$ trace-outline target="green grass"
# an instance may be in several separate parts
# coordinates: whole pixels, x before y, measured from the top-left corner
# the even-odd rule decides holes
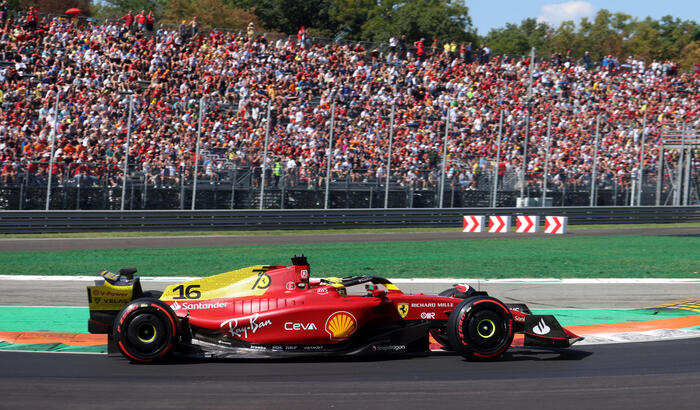
[[[392,277],[515,278],[564,278],[579,277],[594,278],[627,277],[637,278],[652,277],[700,277],[700,237],[644,236],[630,236],[601,237],[556,237],[520,239],[488,239],[476,241],[457,241],[341,243],[302,245],[266,245],[223,247],[198,247],[163,249],[118,249],[102,250],[0,252],[0,274],[85,275],[93,275],[103,268],[114,270],[124,267],[137,267],[142,276],[203,276],[257,264],[288,264],[291,255],[304,253],[309,259],[314,276],[330,275],[339,276],[370,274]]]
[[[249,231],[138,231],[116,232],[92,232],[70,233],[28,234],[0,234],[0,239],[23,238],[103,238],[126,237],[153,237],[186,236],[244,236],[297,235],[349,234],[376,233],[399,233],[422,232],[456,232],[460,230],[460,226],[455,225],[455,227],[443,228],[388,228],[354,229],[303,230],[271,230]],[[585,225],[571,225],[567,227],[569,231],[600,229],[630,229],[700,227],[700,223],[673,223],[669,224],[607,224]]]

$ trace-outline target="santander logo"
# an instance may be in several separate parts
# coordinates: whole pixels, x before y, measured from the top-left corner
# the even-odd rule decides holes
[[[551,328],[547,326],[542,317],[539,322],[536,326],[533,327],[533,332],[539,335],[545,335],[549,333]]]
[[[188,302],[184,302],[180,305],[177,301],[170,305],[172,310],[177,311],[181,309],[188,310],[218,309],[226,308],[229,304],[229,302],[198,302],[194,303]]]

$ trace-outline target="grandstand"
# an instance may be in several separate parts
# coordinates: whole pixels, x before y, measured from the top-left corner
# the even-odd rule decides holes
[[[685,203],[698,203],[699,147],[664,150],[664,172],[659,172],[660,139],[666,130],[681,128],[691,139],[700,127],[699,74],[679,73],[672,62],[617,61],[612,55],[596,65],[559,56],[537,59],[479,56],[441,50],[417,57],[414,49],[404,44],[380,49],[356,44],[325,42],[216,31],[183,37],[178,30],[162,28],[153,33],[128,30],[119,22],[94,22],[78,25],[58,17],[41,17],[37,30],[30,30],[21,16],[0,29],[0,209],[44,209],[49,178],[53,187],[50,209],[119,209],[124,185],[128,209],[188,209],[193,191],[197,189],[197,208],[323,207],[326,182],[331,189],[330,207],[383,207],[385,194],[389,192],[388,206],[514,206],[517,197],[553,197],[553,205],[588,205],[593,177],[597,188],[593,205],[670,204],[676,180],[692,187]],[[201,136],[196,189],[194,179],[197,135]],[[679,180],[681,151],[690,171]],[[128,144],[127,182],[122,178]],[[547,192],[541,195],[546,164]],[[389,187],[385,179],[390,164]]]

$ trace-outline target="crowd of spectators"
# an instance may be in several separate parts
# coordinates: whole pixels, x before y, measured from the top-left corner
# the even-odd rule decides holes
[[[296,37],[269,38],[250,29],[243,32],[200,32],[195,20],[172,29],[143,30],[149,18],[142,12],[140,17],[113,22],[76,24],[62,18],[6,19],[0,30],[0,183],[14,183],[22,172],[38,183],[47,177],[53,123],[57,124],[53,173],[58,184],[67,178],[118,185],[126,144],[129,91],[134,93],[129,165],[158,185],[170,185],[192,176],[201,100],[206,101],[201,125],[202,175],[214,182],[232,166],[253,170],[253,185],[259,181],[270,101],[268,182],[317,187],[325,181],[333,101],[335,109],[332,149],[332,179],[357,183],[385,178],[387,170],[391,105],[396,104],[391,169],[393,181],[419,188],[433,188],[440,177],[446,120],[449,115],[447,177],[463,189],[476,188],[480,175],[495,170],[517,182],[522,163],[526,123],[529,137],[526,168],[529,182],[537,184],[544,167],[548,115],[552,119],[550,159],[551,187],[589,184],[592,167],[596,118],[601,116],[598,174],[602,181],[629,180],[638,172],[643,120],[646,116],[644,167],[654,173],[659,153],[657,141],[665,125],[691,122],[698,126],[700,76],[677,72],[672,62],[653,62],[648,65],[631,57],[621,65],[612,55],[601,62],[592,61],[588,54],[578,62],[566,52],[538,61],[532,71],[530,59],[493,56],[487,45],[472,51],[471,44],[407,42],[404,36],[393,38],[385,50],[367,49],[361,45],[316,42],[302,29]],[[500,164],[495,163],[500,114],[504,117]]]

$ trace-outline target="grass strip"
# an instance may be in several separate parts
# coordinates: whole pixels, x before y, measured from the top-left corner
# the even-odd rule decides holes
[[[87,307],[87,295],[86,293],[85,307],[76,308],[72,307],[26,307],[0,306],[0,331],[46,332],[77,333],[88,333],[87,324],[89,316],[89,311]]]
[[[121,249],[66,251],[34,251],[4,252],[0,261],[0,274],[67,275],[95,275],[102,267],[115,271],[124,267],[137,267],[142,276],[205,276],[257,264],[277,264],[288,265],[291,255],[304,253],[309,259],[314,276],[344,276],[368,274],[390,277],[413,278],[429,277],[488,278],[686,278],[699,277],[700,257],[700,237],[646,236],[631,235],[603,237],[556,237],[521,239],[489,239],[476,241],[383,242],[361,243],[337,243],[294,245],[260,245],[225,247],[199,247],[160,249]]]
[[[72,346],[59,343],[48,343],[26,344],[17,344],[0,341],[0,350],[17,351],[54,352],[92,353],[107,353],[107,345],[94,345]]]
[[[533,314],[546,315],[554,315],[563,327],[572,326],[594,325],[616,323],[625,323],[675,318],[689,316],[697,316],[698,312],[691,312],[678,309],[662,309],[658,310],[648,309],[635,309],[633,310],[623,309],[532,309]]]
[[[455,227],[441,228],[380,228],[364,229],[288,230],[218,231],[136,231],[102,232],[57,233],[37,234],[0,234],[0,239],[25,238],[104,238],[127,237],[154,237],[199,236],[258,236],[303,235],[342,234],[387,233],[436,232],[457,232],[462,228],[456,224]],[[700,223],[694,222],[692,223],[648,224],[606,224],[584,225],[568,225],[568,231],[603,229],[637,229],[660,228],[680,228],[695,227],[700,228]]]

